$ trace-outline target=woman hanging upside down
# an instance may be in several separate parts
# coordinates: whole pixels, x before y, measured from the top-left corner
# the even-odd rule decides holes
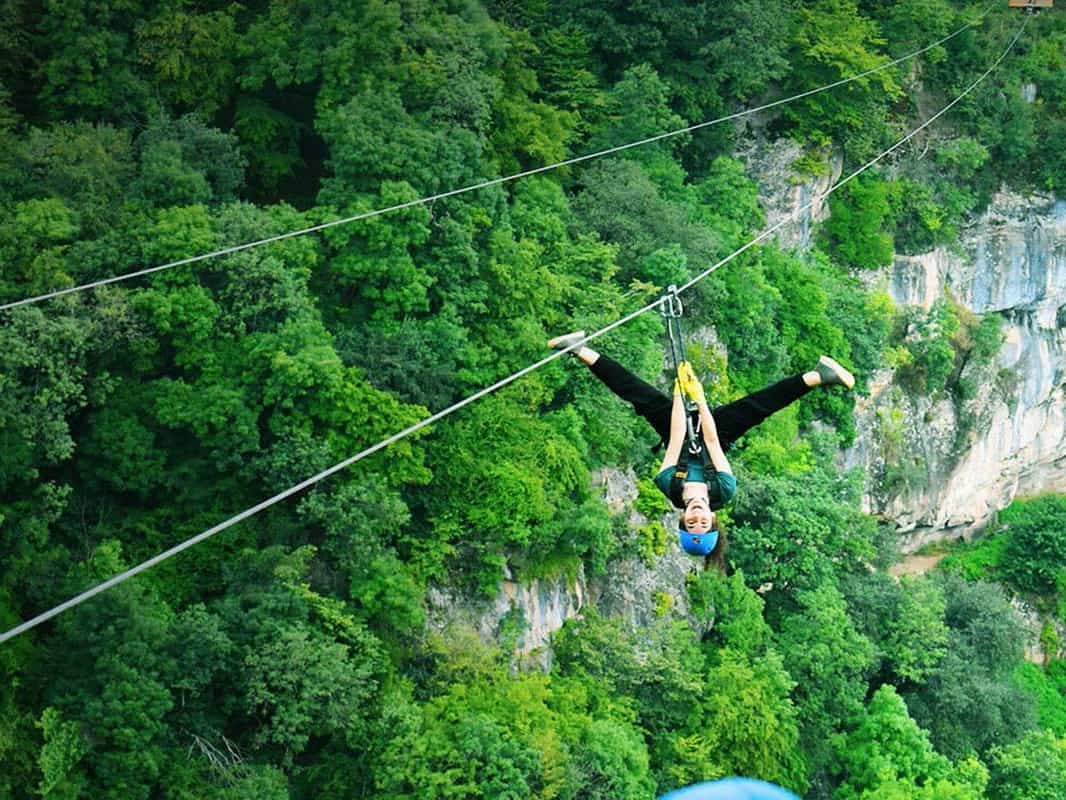
[[[720,525],[715,511],[725,506],[735,495],[738,485],[725,453],[739,437],[774,413],[794,402],[817,386],[842,385],[851,390],[855,380],[853,375],[832,358],[822,355],[813,370],[787,378],[738,400],[712,409],[708,407],[702,386],[687,362],[681,362],[671,398],[631,373],[614,360],[583,345],[584,330],[549,339],[548,346],[560,350],[573,347],[570,353],[587,366],[615,394],[632,405],[637,413],[646,420],[667,444],[663,461],[655,480],[656,485],[681,513],[679,521],[679,542],[686,551],[695,555],[721,556],[724,551],[724,537],[719,537]],[[687,446],[685,396],[696,404],[698,416],[695,427],[700,433],[702,450],[694,456]]]

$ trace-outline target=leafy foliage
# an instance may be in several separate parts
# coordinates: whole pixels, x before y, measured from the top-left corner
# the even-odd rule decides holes
[[[824,228],[830,252],[843,264],[857,269],[872,269],[890,264],[893,256],[893,243],[891,235],[884,230],[886,219],[890,214],[890,199],[891,185],[875,178],[861,178],[846,185],[843,191],[835,193],[831,199],[831,216]]]
[[[1032,734],[1022,741],[1015,744],[994,749],[990,757],[990,779],[988,796],[993,800],[1020,800],[1025,797],[1034,800],[1049,800],[1060,795],[1066,787],[1066,763],[1063,741],[1050,732],[1044,731]]]
[[[1032,700],[1013,683],[1011,673],[1020,660],[1026,635],[1002,591],[994,585],[968,582],[949,576],[940,581],[945,599],[944,620],[950,632],[946,650],[936,667],[929,672],[923,686],[906,694],[911,713],[929,732],[939,751],[957,759],[974,752],[984,754],[990,746],[1015,741],[1036,725]]]
[[[1066,498],[1055,495],[1046,495],[1027,501],[1017,501],[1000,515],[1000,521],[1007,526],[1010,534],[1001,568],[1008,580],[1023,591],[1048,593],[1056,590],[1059,577],[1066,565]]]
[[[1062,680],[1063,676],[1061,668],[1050,669],[1046,670],[1035,664],[1025,662],[1015,670],[1015,680],[1035,699],[1040,728],[1061,736],[1066,732],[1066,698],[1063,691]]]
[[[876,527],[871,519],[858,513],[848,499],[859,489],[858,476],[837,473],[823,464],[804,473],[779,477],[745,475],[745,494],[734,505],[732,515],[737,543],[730,551],[730,559],[743,571],[752,587],[767,583],[786,592],[814,588],[856,569],[861,560],[873,556],[873,539]]]
[[[835,149],[850,167],[981,72],[1014,31],[997,12],[906,68],[881,72],[735,126],[716,125],[509,183],[497,179],[668,131],[859,73],[955,29],[975,12],[940,0],[619,2],[364,0],[359,1],[166,2],[0,1],[0,303],[275,236],[271,244],[0,315],[0,624],[6,629],[427,417],[540,358],[548,334],[608,325],[743,246],[765,227],[768,213],[748,165],[765,138],[789,135],[805,149],[796,171],[821,168]],[[850,394],[818,391],[749,434],[732,452],[743,490],[729,517],[729,575],[680,558],[657,523],[667,509],[643,496],[636,506],[656,527],[635,534],[593,487],[594,469],[623,467],[645,482],[657,464],[652,433],[583,369],[556,363],[0,647],[0,797],[263,800],[453,797],[632,800],[737,772],[776,781],[810,797],[946,800],[1059,796],[1060,741],[1032,729],[1058,726],[1059,667],[1018,669],[1019,634],[997,589],[944,579],[898,583],[870,570],[881,534],[860,508],[864,486],[834,458],[855,436]],[[857,273],[888,262],[892,252],[944,247],[1002,183],[1044,193],[1064,186],[1062,17],[1042,14],[990,82],[884,175],[849,182],[805,253],[763,242],[693,288],[685,303],[692,358],[718,403],[808,369],[826,351],[855,370],[860,394],[890,354],[902,387],[967,403],[1000,344],[998,317],[980,319],[949,303],[900,314]],[[652,588],[646,619],[621,619],[586,604],[543,651],[522,650],[529,622],[517,605],[481,616],[503,577],[601,584],[669,564],[678,585]],[[1007,529],[963,559],[966,577],[1003,577],[1022,592],[1061,592],[1058,499],[1021,502],[1002,516]],[[596,345],[663,387],[662,322],[648,313]],[[295,239],[284,234],[391,206],[405,207]],[[421,205],[419,198],[485,182],[494,185]],[[467,614],[480,631],[447,622]]]

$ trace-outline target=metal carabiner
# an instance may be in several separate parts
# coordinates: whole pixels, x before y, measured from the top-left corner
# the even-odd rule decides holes
[[[693,456],[700,454],[703,449],[701,432],[702,426],[702,421],[698,415],[696,403],[686,399],[685,403],[686,415],[686,420],[687,442],[689,453]],[[693,419],[693,414],[697,415],[694,423]]]
[[[660,309],[661,313],[664,317],[677,319],[682,317],[683,313],[683,306],[676,285],[670,285],[660,301]]]

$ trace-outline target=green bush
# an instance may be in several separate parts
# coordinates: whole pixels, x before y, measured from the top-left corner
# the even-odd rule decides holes
[[[1054,594],[1058,586],[1059,575],[1066,566],[1066,495],[1045,495],[1034,499],[1014,502],[1000,514],[1000,520],[1010,529],[1010,540],[1004,554],[1003,573],[1013,585],[1021,591],[1042,594]]]
[[[995,580],[999,574],[1000,566],[1003,562],[1010,537],[1010,532],[999,532],[984,536],[971,543],[958,545],[939,563],[941,569],[959,574],[969,580]]]
[[[1064,693],[1066,687],[1058,683],[1053,676],[1036,664],[1024,663],[1015,670],[1014,681],[1033,697],[1036,703],[1039,722],[1041,727],[1054,733],[1058,736],[1066,735],[1066,697]]]
[[[945,299],[940,299],[927,311],[916,307],[907,309],[900,315],[897,325],[897,337],[910,355],[897,370],[897,378],[904,387],[912,392],[929,395],[942,391],[946,387],[955,365],[956,351],[952,341],[959,328],[959,316],[954,304]]]

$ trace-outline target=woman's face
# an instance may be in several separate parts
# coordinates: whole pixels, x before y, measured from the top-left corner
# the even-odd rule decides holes
[[[682,513],[682,520],[686,531],[696,534],[707,532],[716,528],[716,515],[710,510],[707,499],[702,497],[694,497],[687,501],[686,507]]]

